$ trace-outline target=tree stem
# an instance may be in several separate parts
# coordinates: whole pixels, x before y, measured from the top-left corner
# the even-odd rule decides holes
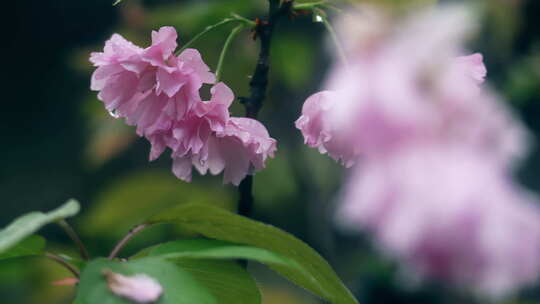
[[[252,175],[247,175],[241,182],[239,186],[239,195],[238,210],[238,214],[243,216],[250,217],[253,207],[254,198],[252,193],[253,177]]]
[[[274,29],[280,18],[289,14],[293,5],[293,0],[285,0],[280,4],[280,0],[269,0],[269,7],[267,19],[258,22],[255,28],[255,32],[260,41],[260,49],[257,62],[253,76],[249,84],[250,88],[250,97],[240,98],[245,107],[245,116],[251,118],[256,119],[265,99],[268,83],[268,74],[270,66],[270,48]],[[252,191],[253,183],[253,176],[249,175],[239,184],[239,191],[238,214],[249,217],[252,211],[254,202]]]
[[[58,225],[62,228],[74,243],[78,246],[80,253],[81,257],[85,260],[89,260],[90,256],[86,248],[76,232],[66,220],[62,219],[63,220],[58,221]]]
[[[131,239],[138,233],[147,227],[147,224],[139,224],[130,230],[117,244],[113,249],[108,257],[109,261],[115,258],[123,247],[127,244],[127,242]]]

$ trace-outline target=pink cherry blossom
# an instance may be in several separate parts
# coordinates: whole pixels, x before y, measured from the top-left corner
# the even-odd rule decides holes
[[[208,67],[203,61],[197,50],[191,49],[185,49],[177,58],[173,53],[177,45],[176,41],[177,37],[176,31],[171,27],[163,27],[157,32],[152,32],[152,45],[145,49],[137,47],[117,34],[107,41],[103,53],[92,53],[90,60],[98,67],[93,75],[91,89],[100,91],[97,97],[104,102],[107,109],[120,117],[125,117],[128,124],[137,126],[137,133],[142,136],[169,129],[175,121],[180,119],[196,104],[200,101],[199,91],[204,83],[211,83],[215,80]]]
[[[259,122],[253,119],[241,117],[232,117],[223,132],[218,132],[210,146],[208,160],[214,164],[225,164],[224,169],[224,182],[230,182],[237,185],[247,174],[251,174],[255,170],[259,170],[265,168],[265,162],[268,157],[273,157],[276,150],[276,141],[270,137],[265,127]],[[224,165],[218,165],[215,169]],[[212,149],[213,144],[216,148]]]
[[[538,279],[540,272],[540,212],[537,199],[521,188],[512,184],[508,176],[490,162],[486,161],[483,154],[474,152],[466,147],[429,146],[412,148],[381,161],[367,161],[358,166],[349,180],[339,214],[339,220],[354,229],[364,228],[375,235],[377,243],[387,255],[398,258],[408,273],[427,279],[434,278],[446,280],[462,287],[473,287],[481,293],[496,297],[513,292],[519,287],[533,283]]]
[[[265,127],[259,122],[253,119],[229,117],[228,109],[234,99],[234,94],[224,83],[217,83],[211,90],[212,98],[208,101],[198,102],[187,115],[180,120],[175,121],[174,125],[165,131],[157,132],[147,136],[152,145],[150,160],[156,159],[168,146],[172,151],[171,156],[173,160],[173,172],[180,180],[191,181],[192,175],[192,167],[196,168],[201,175],[209,172],[214,175],[224,172],[224,183],[232,183],[236,186],[247,175],[264,168],[266,159],[273,156],[276,149],[276,141],[270,137]]]
[[[177,122],[175,126],[171,129],[171,133],[164,134],[159,138],[151,139],[152,145],[161,151],[168,147],[172,149],[173,167],[174,174],[180,179],[187,181],[191,180],[193,166],[202,174],[209,172],[214,175],[224,172],[224,183],[231,183],[238,185],[243,178],[254,171],[262,169],[268,156],[272,157],[276,149],[276,141],[270,137],[265,127],[257,121],[249,118],[230,118],[228,108],[234,99],[234,94],[224,83],[218,83],[211,89],[212,97],[210,101],[198,103],[192,112],[184,119]],[[157,152],[151,154],[152,159]]]
[[[160,66],[165,68],[169,68],[166,62],[172,57],[173,53],[177,46],[177,34],[174,28],[169,26],[165,26],[160,28],[157,32],[153,30],[151,34],[152,41],[151,45],[147,48],[142,56],[146,62],[148,62],[154,66]]]
[[[138,274],[131,276],[126,276],[106,270],[105,275],[107,279],[107,283],[110,290],[116,295],[138,303],[153,303],[157,301],[163,292],[162,286],[154,279],[144,274]]]
[[[107,41],[103,52],[92,53],[90,60],[97,68],[92,77],[91,89],[99,91],[98,98],[103,101],[107,109],[119,117],[124,117],[127,124],[136,126],[137,134],[148,139],[151,144],[150,160],[155,160],[168,148],[172,149],[173,173],[179,178],[186,181],[191,181],[192,166],[196,167],[201,174],[224,172],[224,182],[238,185],[245,176],[263,168],[268,156],[272,156],[276,148],[276,141],[269,136],[265,127],[257,121],[245,118],[230,118],[229,108],[234,99],[233,91],[223,83],[216,83],[211,90],[212,98],[208,101],[202,101],[199,92],[204,83],[215,83],[215,76],[203,61],[199,52],[194,49],[187,49],[175,56],[177,34],[173,27],[164,27],[152,32],[152,44],[145,49],[135,46],[117,34]]]
[[[198,102],[188,114],[183,119],[175,121],[175,123],[165,135],[168,137],[167,142],[167,146],[172,149],[175,156],[183,156],[187,154],[198,154],[206,143],[212,132],[220,132],[224,130],[229,120],[229,114],[228,109],[234,99],[234,94],[224,83],[217,83],[211,90],[212,97],[210,101],[202,102]]]

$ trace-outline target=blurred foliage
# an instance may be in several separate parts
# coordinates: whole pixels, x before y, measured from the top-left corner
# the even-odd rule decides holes
[[[119,238],[128,230],[137,224],[141,223],[150,215],[179,203],[205,203],[217,205],[230,209],[234,208],[235,203],[231,194],[221,187],[206,187],[202,185],[181,183],[168,172],[160,171],[144,171],[131,173],[106,187],[102,192],[98,193],[90,209],[83,214],[80,224],[82,233],[89,238],[99,236],[115,239]]]
[[[24,257],[38,255],[42,253],[45,247],[45,243],[46,243],[45,239],[37,235],[32,235],[19,242],[14,246],[8,250],[1,253],[0,256],[0,260],[13,258],[20,257]]]
[[[0,231],[0,253],[4,253],[8,250],[18,249],[20,253],[22,248],[17,248],[17,246],[24,245],[27,243],[25,242],[19,243],[30,236],[47,224],[53,223],[75,215],[79,212],[80,206],[78,202],[74,200],[70,200],[56,209],[46,213],[40,212],[32,212],[18,217],[7,226]],[[22,250],[23,253],[26,250]]]
[[[88,86],[92,68],[88,60],[89,52],[101,50],[104,42],[112,33],[117,32],[141,45],[150,43],[150,31],[164,25],[174,25],[178,30],[180,44],[185,43],[205,27],[221,20],[233,12],[252,19],[263,14],[266,8],[266,0],[125,0],[113,8],[111,0],[73,1],[44,1],[32,0],[6,2],[5,34],[3,40],[5,101],[0,112],[3,134],[0,177],[3,211],[0,215],[0,227],[4,227],[18,215],[34,210],[49,210],[71,197],[77,197],[83,204],[82,217],[75,220],[75,226],[94,255],[107,254],[118,238],[143,218],[180,202],[208,202],[231,210],[235,208],[236,195],[234,187],[221,185],[221,177],[196,176],[190,185],[177,180],[170,171],[171,161],[166,155],[148,164],[149,144],[134,134],[134,130],[108,114]],[[299,15],[278,25],[273,43],[269,96],[261,112],[260,119],[278,141],[278,153],[255,178],[255,217],[289,231],[315,248],[334,266],[339,275],[358,297],[361,303],[415,303],[475,303],[475,299],[459,291],[446,289],[442,286],[405,284],[390,259],[376,255],[367,237],[348,234],[336,228],[332,221],[333,203],[338,194],[343,171],[334,161],[303,145],[301,136],[293,124],[306,97],[317,90],[330,64],[323,26],[312,23],[310,15]],[[471,50],[483,52],[488,68],[488,79],[524,119],[535,137],[540,131],[540,1],[536,0],[470,0],[484,9],[479,33],[471,42]],[[41,258],[0,261],[0,294],[2,303],[69,303],[73,295],[72,287],[52,286],[51,282],[71,276],[59,266]],[[248,95],[248,83],[256,61],[258,42],[252,40],[250,30],[244,30],[234,42],[224,66],[223,79],[239,97]],[[299,289],[288,286],[273,274],[259,266],[250,266],[262,289],[263,304],[321,303]],[[225,26],[210,33],[194,44],[210,67],[215,68],[221,47],[231,27]],[[122,253],[133,253],[143,247],[177,236],[178,227],[164,225],[142,232]],[[536,144],[530,158],[518,174],[524,184],[536,191],[540,191],[540,150]],[[351,2],[372,2],[383,3],[397,12],[432,4],[435,0],[345,0],[332,2],[338,5]],[[57,252],[71,245],[61,229],[50,227],[41,233],[49,240],[47,250]],[[539,303],[540,289],[532,288],[507,304]],[[243,107],[235,101],[232,111],[234,115],[243,115]]]

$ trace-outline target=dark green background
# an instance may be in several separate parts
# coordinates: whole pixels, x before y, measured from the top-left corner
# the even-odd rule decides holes
[[[83,206],[82,215],[72,221],[95,255],[105,255],[114,243],[130,226],[147,215],[167,206],[184,201],[210,201],[233,207],[237,196],[235,187],[221,185],[222,177],[195,177],[191,185],[178,180],[170,172],[171,161],[165,154],[157,161],[148,164],[149,143],[134,136],[134,130],[108,115],[89,87],[92,68],[87,60],[90,52],[101,50],[106,39],[115,31],[144,47],[150,41],[150,30],[165,25],[174,25],[179,33],[180,43],[185,42],[209,24],[215,23],[234,11],[251,19],[265,13],[265,0],[163,1],[145,1],[129,0],[114,8],[109,0],[71,0],[35,1],[6,1],[2,3],[1,69],[3,94],[0,115],[0,191],[1,199],[0,226],[4,226],[16,216],[34,210],[48,210],[73,197],[79,199]],[[300,16],[278,25],[273,46],[269,97],[261,112],[260,119],[278,141],[277,157],[268,162],[268,168],[255,176],[255,218],[273,224],[293,233],[313,246],[325,256],[363,303],[467,303],[473,300],[461,292],[434,285],[408,289],[398,281],[393,263],[374,253],[366,236],[347,235],[335,228],[331,221],[335,195],[341,182],[343,170],[330,159],[303,145],[301,134],[293,127],[305,98],[317,90],[330,64],[323,27],[311,22],[310,16]],[[540,129],[540,1],[485,0],[472,2],[485,4],[481,31],[471,44],[471,50],[483,52],[488,69],[488,79],[507,99],[537,136]],[[50,286],[51,281],[67,276],[56,265],[38,259],[0,263],[0,303],[68,303],[71,288]],[[249,76],[254,67],[258,46],[246,30],[236,39],[225,63],[223,80],[240,96],[247,96]],[[253,265],[252,269],[261,283],[266,303],[318,303],[315,299],[287,284],[262,267]],[[221,47],[231,26],[214,31],[196,44],[209,66],[215,68]],[[540,158],[537,146],[517,176],[533,190],[540,191]],[[149,230],[127,248],[128,252],[176,235],[171,229]],[[57,227],[48,227],[41,233],[50,240],[49,250],[62,250],[71,244]],[[535,303],[537,290],[524,291],[514,303]],[[242,115],[242,107],[235,103],[232,113]]]

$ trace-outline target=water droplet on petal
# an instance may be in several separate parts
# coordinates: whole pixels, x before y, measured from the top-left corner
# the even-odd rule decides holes
[[[112,116],[114,118],[119,118],[119,115],[115,112],[117,111],[113,110],[108,112],[110,116]]]

